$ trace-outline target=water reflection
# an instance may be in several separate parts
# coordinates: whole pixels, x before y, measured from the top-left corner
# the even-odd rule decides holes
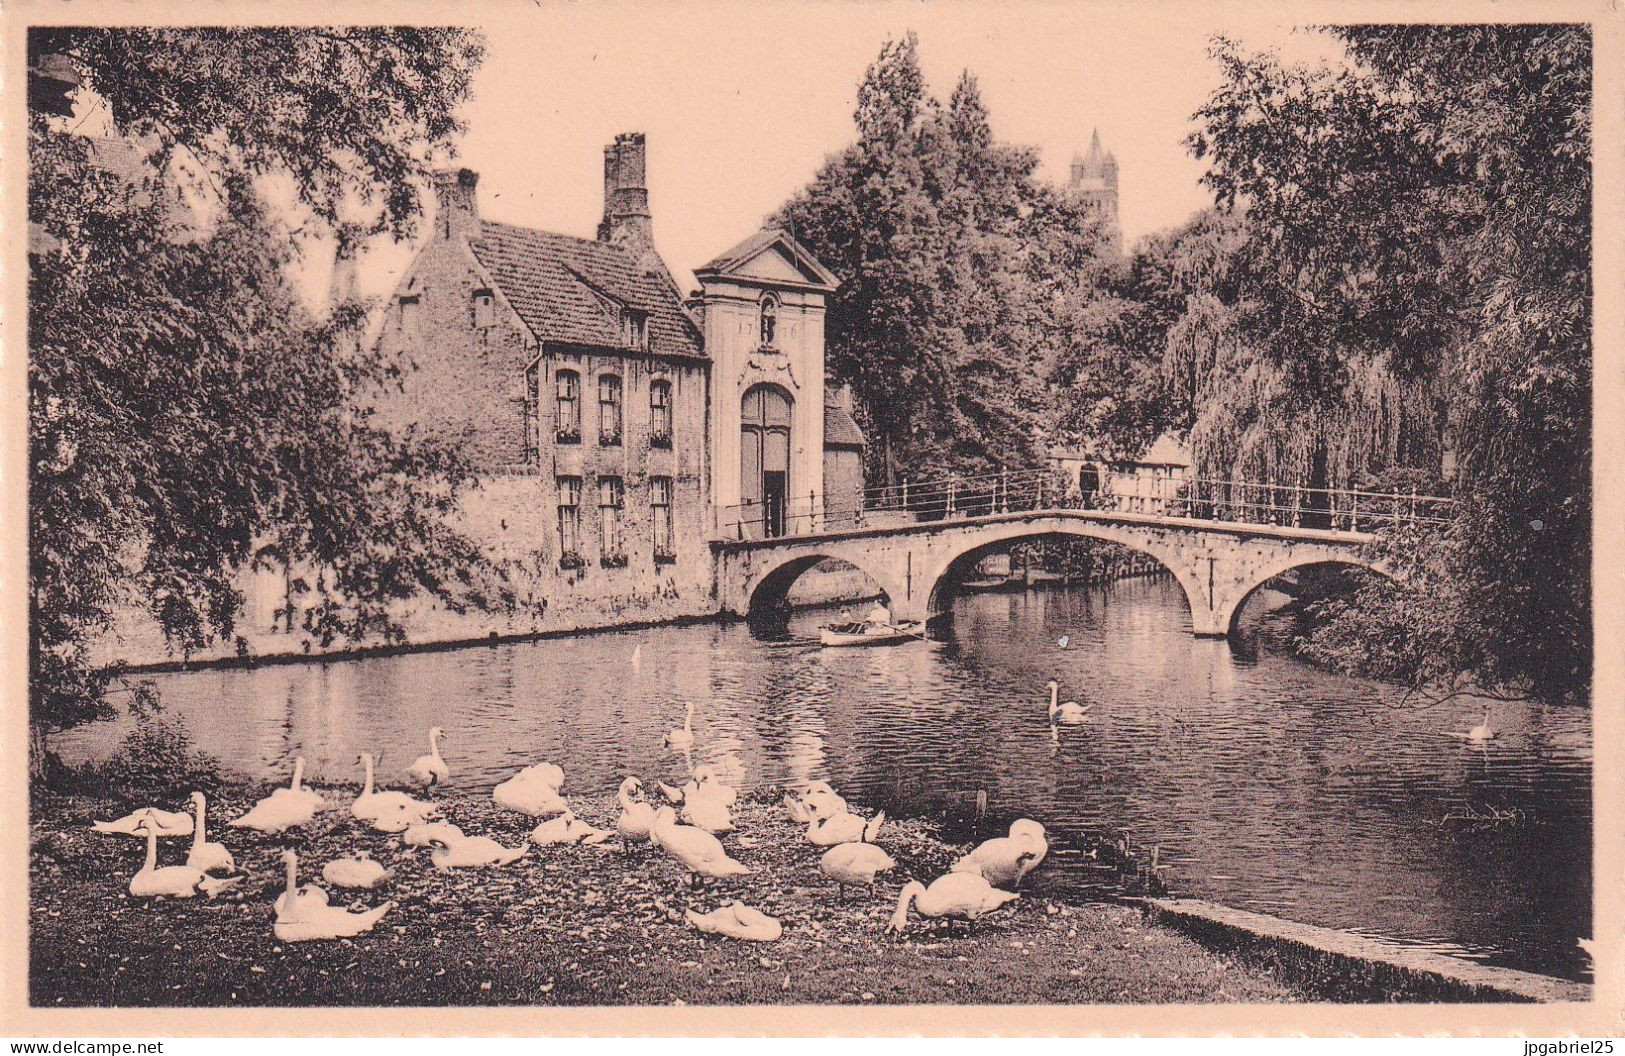
[[[741,625],[697,625],[379,659],[160,676],[163,699],[186,720],[200,746],[246,774],[280,774],[303,753],[314,781],[357,781],[356,753],[383,750],[385,774],[397,773],[423,750],[429,725],[443,726],[454,786],[483,789],[539,759],[564,763],[570,791],[612,791],[624,774],[683,781],[689,764],[660,743],[695,703],[693,764],[710,763],[739,788],[827,779],[856,800],[897,814],[965,818],[979,790],[988,794],[987,830],[1026,814],[1044,820],[1058,845],[1052,864],[1032,878],[1040,891],[1079,891],[1091,878],[1075,848],[1086,833],[1128,833],[1138,845],[1158,847],[1176,890],[1186,894],[1541,971],[1577,976],[1584,970],[1573,939],[1590,933],[1590,724],[1587,710],[1525,703],[1494,704],[1498,741],[1473,747],[1447,735],[1479,722],[1481,706],[1413,707],[1390,688],[1313,669],[1288,657],[1265,596],[1250,608],[1238,646],[1192,638],[1183,593],[1170,581],[1133,581],[1105,588],[971,596],[958,601],[949,640],[870,649],[818,649],[815,613],[791,617],[780,639],[763,641]],[[1047,720],[1045,683],[1058,678],[1065,696],[1096,704],[1085,726],[1054,728]],[[78,730],[62,744],[70,758],[99,755],[119,743],[120,722]],[[1460,821],[1465,810],[1510,819],[1495,824]]]

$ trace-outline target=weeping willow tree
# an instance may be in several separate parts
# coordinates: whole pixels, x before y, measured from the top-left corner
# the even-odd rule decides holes
[[[1326,32],[1346,51],[1342,61],[1300,66],[1220,39],[1213,50],[1225,80],[1196,116],[1200,128],[1190,139],[1221,209],[1245,220],[1219,296],[1187,296],[1184,316],[1167,332],[1168,379],[1193,378],[1189,427],[1201,470],[1336,485],[1376,481],[1402,470],[1452,470],[1453,524],[1441,534],[1389,539],[1386,550],[1396,581],[1371,584],[1353,606],[1336,610],[1315,643],[1330,660],[1353,669],[1374,660],[1385,673],[1419,682],[1466,673],[1474,688],[1584,698],[1590,687],[1591,356],[1590,205],[1591,39],[1585,25],[1348,26]]]
[[[1196,473],[1205,479],[1265,482],[1286,487],[1346,489],[1377,484],[1403,469],[1440,475],[1446,440],[1446,406],[1437,377],[1415,377],[1398,370],[1387,355],[1368,355],[1343,357],[1333,372],[1316,375],[1301,361],[1279,356],[1245,324],[1246,305],[1227,304],[1205,290],[1189,296],[1185,313],[1168,329],[1161,366],[1163,380],[1187,414],[1184,423]]]

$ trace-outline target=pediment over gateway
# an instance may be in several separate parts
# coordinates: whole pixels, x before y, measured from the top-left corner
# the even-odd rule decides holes
[[[812,286],[832,291],[840,281],[816,260],[808,251],[782,230],[769,229],[757,233],[696,270],[696,276],[702,278],[713,276],[723,278],[750,279],[772,284],[780,283]]]

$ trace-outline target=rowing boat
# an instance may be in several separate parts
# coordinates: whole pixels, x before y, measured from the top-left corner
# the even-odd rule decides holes
[[[896,625],[856,623],[830,625],[820,628],[820,642],[826,647],[866,646],[894,644],[905,641],[923,639],[923,629],[918,622],[906,621]]]

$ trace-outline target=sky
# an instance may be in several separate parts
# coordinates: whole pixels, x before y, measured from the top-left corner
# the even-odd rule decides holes
[[[657,246],[681,283],[690,285],[691,271],[758,229],[764,217],[809,181],[825,158],[852,141],[856,87],[885,41],[913,30],[930,92],[945,101],[963,69],[976,74],[997,137],[1039,149],[1042,177],[1062,183],[1072,154],[1086,150],[1094,129],[1120,162],[1120,216],[1127,242],[1184,220],[1212,200],[1198,182],[1203,168],[1182,145],[1193,114],[1219,80],[1206,51],[1211,33],[1236,27],[1184,18],[1202,10],[1176,7],[1114,8],[1041,4],[1025,7],[833,2],[801,5],[544,6],[482,25],[490,46],[464,114],[469,125],[458,162],[480,173],[479,207],[486,218],[591,238],[602,211],[602,147],[620,132],[641,131],[648,137],[648,180]],[[362,279],[366,292],[388,292],[405,263],[406,253],[371,253]],[[1260,40],[1283,32],[1255,26]]]

